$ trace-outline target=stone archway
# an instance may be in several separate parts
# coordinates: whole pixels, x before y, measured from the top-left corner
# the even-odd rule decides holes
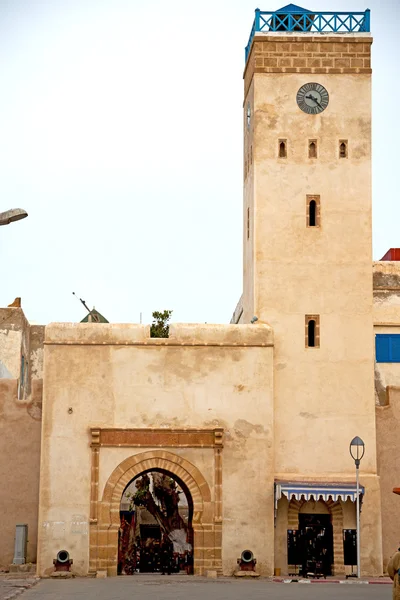
[[[334,569],[333,573],[337,575],[345,573],[343,543],[342,534],[343,536],[343,510],[340,501],[334,502],[330,497],[329,500],[323,502],[327,508],[332,519],[333,535],[333,541],[334,561],[332,567]],[[303,499],[302,501],[292,498],[289,503],[288,510],[288,529],[298,529],[299,523],[299,514],[300,510],[307,502]]]
[[[95,531],[91,532],[90,547],[90,570],[105,573],[109,576],[117,576],[118,531],[120,526],[120,503],[123,491],[132,479],[147,471],[156,470],[162,470],[178,477],[186,486],[190,493],[193,505],[194,563],[194,575],[201,575],[208,569],[220,570],[221,558],[221,532],[217,531],[214,523],[215,509],[209,485],[198,469],[186,459],[167,451],[152,450],[134,455],[126,459],[115,468],[105,485],[103,495],[98,507],[98,517]]]

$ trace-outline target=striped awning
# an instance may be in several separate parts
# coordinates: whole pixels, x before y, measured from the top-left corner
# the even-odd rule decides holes
[[[357,492],[355,483],[328,483],[304,482],[282,481],[275,481],[275,503],[277,508],[277,502],[282,496],[286,496],[290,501],[293,497],[298,500],[322,500],[326,501],[330,499],[335,502],[339,500],[345,501],[349,499],[355,503]],[[360,496],[364,496],[365,488],[360,485],[359,488]]]

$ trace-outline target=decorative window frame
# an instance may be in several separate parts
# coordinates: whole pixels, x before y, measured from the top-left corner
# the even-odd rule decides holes
[[[306,195],[306,227],[314,229],[315,228],[321,228],[321,210],[320,195]],[[315,225],[310,225],[310,203],[313,199],[316,203]]]
[[[320,315],[314,314],[305,315],[305,348],[320,348]],[[315,342],[314,346],[309,346],[308,326],[310,321],[315,321],[315,337],[314,342]]]

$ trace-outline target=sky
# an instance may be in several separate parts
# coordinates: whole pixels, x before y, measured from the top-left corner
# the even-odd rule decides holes
[[[244,53],[254,16],[255,0],[204,0],[200,3],[167,0],[0,0],[0,211],[18,207],[27,210],[29,218],[0,228],[0,306],[6,306],[21,295],[24,312],[31,322],[80,321],[87,313],[72,291],[113,322],[150,322],[153,310],[173,309],[173,322],[227,323],[242,292],[242,116]],[[400,247],[399,141],[400,57],[399,28],[400,0],[370,0],[368,5],[358,0],[315,0],[298,4],[316,11],[362,11],[370,7],[373,37],[373,257],[378,261],[389,247]],[[259,4],[261,10],[277,10],[287,2]]]

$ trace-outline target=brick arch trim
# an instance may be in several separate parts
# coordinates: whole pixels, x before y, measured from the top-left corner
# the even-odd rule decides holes
[[[129,483],[136,477],[145,472],[153,470],[161,470],[176,476],[186,487],[191,496],[193,507],[192,525],[194,538],[194,572],[198,575],[204,574],[206,568],[221,569],[221,549],[222,535],[220,524],[215,525],[216,503],[212,496],[209,485],[199,470],[192,463],[180,456],[164,450],[151,450],[134,455],[121,462],[113,471],[106,482],[98,508],[98,519],[93,520],[90,537],[89,552],[90,572],[104,571],[110,576],[117,576],[118,533],[120,525],[120,504],[123,492]]]
[[[205,502],[211,502],[211,494],[210,487],[201,473],[194,465],[182,457],[170,452],[154,450],[137,454],[126,459],[116,467],[106,483],[101,501],[103,505],[110,505],[110,516],[109,525],[119,525],[120,521],[119,515],[121,498],[124,490],[131,481],[145,471],[154,470],[163,470],[177,476],[187,486],[193,502],[193,522],[201,520],[201,515],[203,511]]]

